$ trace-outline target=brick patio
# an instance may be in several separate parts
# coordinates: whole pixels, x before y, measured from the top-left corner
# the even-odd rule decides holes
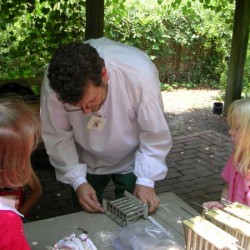
[[[173,146],[166,160],[169,170],[165,179],[156,183],[156,191],[159,193],[169,191],[173,192],[199,212],[201,212],[201,208],[193,204],[193,201],[200,203],[210,200],[218,200],[223,186],[223,181],[221,180],[220,173],[230,155],[232,148],[232,144],[229,137],[223,135],[217,132],[209,130],[201,133],[197,133],[186,136],[181,136],[173,138]],[[43,188],[43,193],[42,197],[34,208],[30,211],[31,221],[43,219],[61,215],[75,212],[72,200],[71,189],[68,185],[62,184],[55,179],[54,169],[50,166],[44,166],[44,168],[34,166],[35,170],[41,181]],[[113,187],[111,183],[106,189],[105,194],[105,198],[113,199]]]

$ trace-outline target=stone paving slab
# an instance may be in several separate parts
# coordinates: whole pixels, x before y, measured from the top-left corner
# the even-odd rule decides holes
[[[201,204],[205,201],[212,200],[219,200],[221,191],[223,187],[223,182],[220,176],[221,171],[228,159],[232,150],[232,144],[229,137],[223,135],[217,132],[209,130],[200,133],[191,134],[187,136],[181,136],[173,138],[173,146],[166,160],[169,170],[166,179],[156,182],[156,189],[157,193],[165,192],[169,191],[173,192],[199,212],[201,212],[201,208],[193,204],[193,201]],[[70,186],[56,181],[54,170],[51,166],[35,170],[43,186],[43,195],[37,204],[30,212],[30,221],[43,219],[70,213],[76,212],[72,200],[72,191]],[[114,199],[113,188],[112,182],[105,190],[105,197],[109,199]]]

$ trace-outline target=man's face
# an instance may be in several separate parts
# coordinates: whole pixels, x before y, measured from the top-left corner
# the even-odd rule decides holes
[[[106,98],[108,85],[104,83],[101,84],[103,85],[96,87],[95,85],[91,84],[86,88],[83,98],[79,101],[75,103],[69,104],[65,104],[64,107],[66,111],[71,112],[77,111],[81,111],[85,114],[96,112],[100,109]]]
[[[89,84],[84,92],[84,95],[81,100],[75,103],[69,104],[65,104],[64,107],[66,111],[72,112],[77,111],[81,111],[85,114],[96,112],[99,110],[105,101],[108,93],[108,84],[109,78],[106,67],[103,67],[102,72],[102,83],[100,86],[96,86],[92,83],[89,83]]]
[[[102,104],[103,104],[104,86],[102,85],[98,87],[97,87],[93,85],[89,85],[86,90],[84,97],[75,105],[81,107],[83,113],[86,114],[94,112],[96,112],[100,109]]]

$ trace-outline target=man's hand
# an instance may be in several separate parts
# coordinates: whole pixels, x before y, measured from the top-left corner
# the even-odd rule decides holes
[[[149,213],[153,213],[158,207],[160,203],[160,199],[159,198],[156,194],[154,188],[152,188],[145,186],[141,185],[137,185],[135,186],[134,195],[137,197],[143,202],[149,205]]]
[[[86,182],[86,183],[81,184],[77,189],[76,192],[80,205],[84,208],[85,211],[94,213],[97,212],[104,212],[104,210],[98,200],[95,191],[90,184]]]

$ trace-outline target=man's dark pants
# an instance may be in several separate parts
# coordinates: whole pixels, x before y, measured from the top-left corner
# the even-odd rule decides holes
[[[99,175],[87,174],[86,178],[89,184],[93,187],[96,192],[97,197],[100,203],[101,204],[102,204],[103,196],[103,192],[105,188],[109,183],[112,179],[112,181],[115,187],[115,198],[118,199],[123,197],[124,196],[124,192],[127,191],[131,193],[133,193],[135,186],[136,178],[134,174],[132,173],[128,173],[126,174],[119,174]],[[82,209],[78,201],[78,199],[76,195],[76,193],[73,189],[73,199],[74,205],[76,209]]]

